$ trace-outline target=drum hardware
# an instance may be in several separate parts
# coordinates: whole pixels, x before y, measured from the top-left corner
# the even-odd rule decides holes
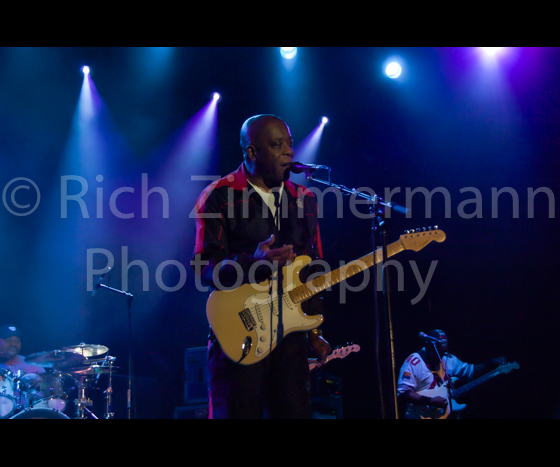
[[[83,342],[76,346],[66,347],[59,350],[64,351],[70,351],[81,355],[89,359],[93,357],[106,354],[110,350],[106,346],[86,344]]]
[[[87,390],[92,386],[94,379],[96,383],[102,374],[108,374],[109,378],[108,389],[104,391],[106,403],[104,419],[113,419],[115,414],[111,411],[113,390],[112,387],[112,374],[114,370],[119,368],[114,366],[117,357],[107,356],[103,359],[97,360],[96,363],[89,366],[77,367],[70,370],[75,375],[80,377],[79,388],[79,396],[75,403],[77,407],[77,418],[81,419],[88,418],[88,417],[98,419],[87,407],[92,406],[91,401],[87,395]]]
[[[114,419],[114,413],[111,411],[112,407],[112,396],[113,392],[112,385],[112,375],[113,369],[117,368],[119,367],[113,367],[113,364],[117,358],[113,357],[107,356],[105,361],[102,366],[105,365],[104,368],[109,370],[108,375],[109,380],[107,389],[105,392],[106,406],[105,419]],[[99,373],[98,378],[101,373]]]
[[[86,364],[87,360],[84,356],[72,351],[58,350],[54,350],[52,351],[46,351],[33,354],[25,358],[25,362],[41,366],[44,368],[52,368],[60,370],[71,368]]]
[[[74,402],[76,406],[76,419],[85,419],[89,418],[98,419],[98,417],[87,408],[93,405],[92,401],[87,395],[87,386],[88,384],[87,377],[81,377],[78,386],[78,398]]]
[[[14,373],[9,370],[0,369],[0,419],[8,418],[17,410],[18,406],[15,398],[14,397]]]
[[[76,419],[99,419],[92,411],[93,402],[87,392],[102,374],[108,374],[109,381],[105,396],[105,419],[113,419],[115,414],[111,411],[113,394],[112,381],[112,374],[118,367],[114,366],[116,358],[108,355],[103,358],[94,358],[107,354],[109,348],[99,345],[89,345],[82,342],[78,345],[66,347],[56,350],[36,353],[26,357],[25,362],[45,367],[45,372],[40,374],[27,374],[19,370],[16,377],[10,370],[0,369],[0,418],[21,419],[70,419],[63,412],[66,407],[70,392],[77,389],[79,393],[74,401],[76,408]],[[15,392],[23,399],[24,404],[18,404]]]
[[[70,419],[69,417],[55,409],[36,408],[32,408],[18,413],[9,419],[62,419],[66,420]]]
[[[41,376],[42,380],[39,386],[39,393],[40,397],[32,401],[32,408],[42,408],[55,409],[62,413],[66,409],[69,393],[76,388],[76,379],[71,375],[48,367],[45,372]]]

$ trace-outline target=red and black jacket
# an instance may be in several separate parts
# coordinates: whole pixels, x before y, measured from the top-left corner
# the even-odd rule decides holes
[[[218,285],[222,287],[230,287],[239,280],[239,275],[243,274],[242,284],[249,282],[249,272],[254,262],[254,254],[259,244],[275,233],[275,244],[270,248],[277,248],[287,244],[292,244],[295,255],[307,255],[314,259],[322,259],[322,249],[318,221],[318,212],[317,199],[311,191],[290,181],[285,182],[282,196],[280,214],[280,230],[277,229],[275,221],[268,207],[261,197],[248,182],[244,162],[236,171],[210,184],[201,194],[196,205],[196,237],[193,266],[201,278],[203,285],[215,289]],[[258,267],[255,275],[256,283],[265,280],[271,273],[270,267],[263,268]],[[216,266],[225,260],[236,262],[236,267],[227,261],[220,266],[218,277],[219,285],[213,279],[213,272]]]

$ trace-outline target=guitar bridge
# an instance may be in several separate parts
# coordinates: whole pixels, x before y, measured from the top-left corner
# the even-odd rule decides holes
[[[251,331],[255,328],[257,324],[255,320],[250,311],[247,308],[240,312],[239,315],[247,331]]]

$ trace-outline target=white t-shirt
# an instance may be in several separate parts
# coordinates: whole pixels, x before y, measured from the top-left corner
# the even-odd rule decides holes
[[[412,353],[405,361],[400,370],[397,388],[397,392],[399,395],[409,390],[419,392],[428,389],[433,389],[441,384],[439,383],[444,380],[444,370],[441,365],[436,373],[439,375],[439,380],[434,376],[434,372],[430,371],[419,353]],[[465,379],[469,379],[473,376],[474,365],[463,362],[453,355],[447,353],[442,359],[450,378]]]
[[[276,222],[278,230],[280,230],[279,220],[276,217],[276,212],[277,208],[275,203],[275,199],[274,192],[279,192],[278,193],[281,200],[284,185],[283,181],[280,189],[276,189],[272,192],[268,192],[248,182],[262,198],[263,200],[268,206],[272,214],[272,215]]]

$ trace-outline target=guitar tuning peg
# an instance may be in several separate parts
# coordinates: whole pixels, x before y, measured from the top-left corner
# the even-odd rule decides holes
[[[429,226],[428,229],[429,230],[431,231],[432,230],[432,226]]]
[[[404,232],[405,234],[409,234],[410,233],[409,230],[405,230]]]
[[[422,230],[425,231],[427,230],[426,227],[423,227]]]
[[[434,229],[436,229],[437,231],[438,228],[437,224],[436,226],[435,224]]]
[[[416,232],[420,232],[420,228],[416,228]]]

